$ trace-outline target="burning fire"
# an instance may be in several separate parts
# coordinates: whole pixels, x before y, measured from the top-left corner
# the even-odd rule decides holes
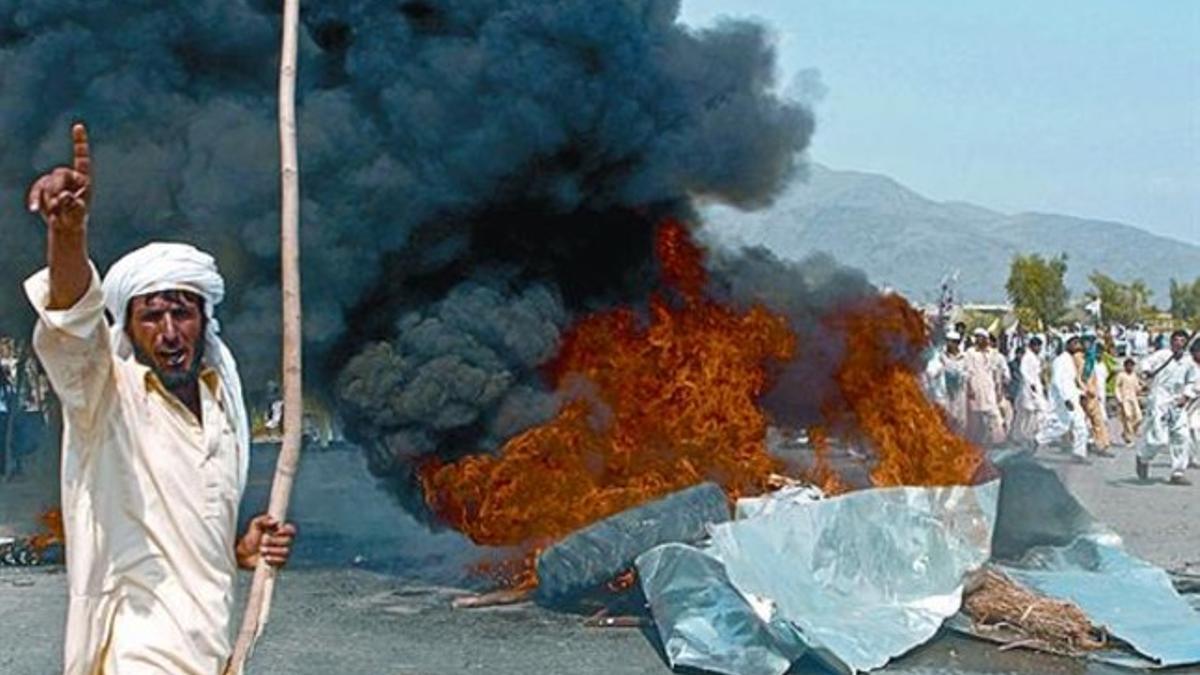
[[[472,456],[449,465],[429,464],[420,472],[426,500],[435,513],[476,542],[489,545],[540,547],[597,520],[707,479],[719,483],[731,497],[763,492],[770,474],[779,468],[764,447],[767,420],[756,400],[767,390],[771,366],[794,357],[797,342],[785,319],[758,306],[743,313],[721,305],[702,295],[706,280],[701,249],[692,242],[684,226],[672,220],[659,229],[656,246],[667,289],[651,298],[648,317],[624,308],[595,314],[580,321],[565,337],[561,351],[548,368],[549,379],[566,402],[553,420],[510,439],[496,456]]]
[[[536,586],[532,560],[542,547],[602,518],[709,479],[721,485],[731,499],[765,492],[782,465],[766,452],[767,419],[758,401],[770,386],[772,368],[797,356],[797,341],[785,318],[758,306],[742,312],[706,297],[703,253],[680,223],[668,220],[657,233],[656,249],[665,288],[651,297],[647,317],[625,307],[585,317],[566,334],[560,352],[547,369],[548,379],[564,401],[555,419],[510,439],[495,455],[470,456],[453,463],[429,462],[418,471],[427,503],[436,515],[481,545],[520,547],[526,554],[520,564],[493,567],[518,588]],[[950,431],[941,412],[923,396],[912,363],[927,339],[921,316],[898,296],[881,296],[834,312],[822,319],[830,330],[845,337],[845,356],[835,372],[836,389],[823,406],[824,423],[809,430],[817,460],[808,477],[832,494],[849,489],[829,462],[830,435],[865,443],[878,457],[870,479],[876,486],[969,484],[983,458],[977,449]]]
[[[825,402],[822,412],[828,427],[847,439],[865,441],[878,459],[870,477],[874,486],[971,484],[984,457],[977,448],[951,430],[941,409],[929,401],[922,392],[913,364],[928,341],[923,317],[898,295],[884,295],[840,310],[824,319],[830,327],[845,334],[845,355],[835,374],[839,397]]]
[[[822,426],[814,426],[809,429],[809,438],[813,448],[815,460],[806,477],[810,482],[821,487],[822,491],[827,495],[835,495],[848,491],[849,487],[835,470],[829,459],[830,443],[827,430]]]
[[[43,552],[51,546],[65,542],[64,528],[61,510],[53,507],[41,513],[39,519],[44,531],[29,538],[29,547],[38,552]]]

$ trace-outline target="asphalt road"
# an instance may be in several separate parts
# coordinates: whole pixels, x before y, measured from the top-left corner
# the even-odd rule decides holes
[[[355,451],[307,454],[297,481],[293,514],[301,529],[295,563],[280,578],[270,625],[251,662],[251,675],[439,675],[464,672],[528,674],[630,675],[668,673],[654,629],[586,628],[580,615],[553,611],[530,604],[479,610],[453,610],[449,601],[481,583],[466,572],[471,564],[489,556],[452,532],[431,533],[378,489]],[[1051,452],[1040,459],[1057,470],[1086,507],[1121,533],[1132,551],[1168,568],[1200,570],[1200,488],[1131,481],[1133,459],[1127,454],[1087,466],[1072,465],[1062,456]],[[62,622],[65,610],[65,576],[61,568],[0,569],[0,673],[16,675],[53,673],[59,669]],[[1017,651],[1001,652],[986,644],[946,635],[888,667],[890,673],[1116,673],[1115,669]],[[248,516],[264,505],[274,453],[268,449],[257,452],[244,510]],[[0,487],[0,522],[11,522],[19,511],[8,502],[23,491]],[[1161,459],[1155,473],[1166,475]]]

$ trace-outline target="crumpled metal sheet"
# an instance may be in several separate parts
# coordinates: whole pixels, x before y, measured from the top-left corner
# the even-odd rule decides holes
[[[1000,544],[1000,539],[1029,544],[1027,548],[997,566],[1016,580],[1045,595],[1074,602],[1095,622],[1163,668],[1200,663],[1200,616],[1175,589],[1167,572],[1124,551],[1120,537],[1100,524],[1076,502],[1054,472],[1021,455],[1003,455],[995,460],[1003,475],[999,518],[996,525],[997,557],[1003,551],[1016,552],[1016,546]],[[1128,665],[1130,659],[1106,652],[1093,655],[1099,660]]]
[[[704,550],[684,544],[666,544],[648,551],[637,559],[639,577],[644,589],[657,589],[654,593],[646,592],[652,616],[659,631],[668,660],[675,667],[692,667],[732,675],[778,675],[787,671],[793,661],[803,655],[805,649],[790,630],[763,619],[729,581],[724,564]]]
[[[710,527],[712,542],[707,551],[696,551],[709,561],[655,548],[637,559],[639,575],[664,643],[676,645],[670,663],[726,673],[780,673],[806,649],[819,661],[841,672],[869,671],[927,641],[960,606],[964,575],[988,560],[999,486],[997,480],[983,485],[930,488],[909,487],[867,490],[818,501],[783,497],[753,517]],[[764,656],[748,664],[729,657],[745,651],[773,652],[778,658]],[[663,560],[687,561],[664,574]],[[755,614],[757,625],[748,617],[747,607]],[[706,595],[697,589],[717,588]]]

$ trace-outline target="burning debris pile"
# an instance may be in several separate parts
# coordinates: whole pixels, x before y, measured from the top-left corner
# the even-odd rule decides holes
[[[437,516],[481,544],[522,548],[531,556],[551,542],[604,517],[704,481],[717,482],[732,499],[762,494],[783,466],[766,451],[767,411],[760,405],[775,375],[796,361],[803,348],[786,317],[758,304],[741,311],[710,298],[703,253],[680,223],[667,220],[657,233],[656,250],[665,287],[653,294],[645,318],[626,307],[585,316],[566,332],[560,351],[545,369],[562,405],[554,419],[515,436],[495,454],[468,456],[450,464],[432,459],[421,466],[420,479],[428,505]],[[865,439],[880,454],[872,477],[877,485],[969,485],[982,459],[980,452],[950,432],[939,412],[921,394],[911,362],[926,337],[919,315],[898,297],[863,299],[846,309],[833,309],[823,319],[830,327],[822,337],[843,336],[848,343],[825,389],[824,425],[845,437]],[[533,586],[531,566],[511,583]],[[889,415],[913,414],[923,426],[918,428]],[[842,485],[836,474],[824,468],[826,481]]]
[[[563,405],[554,419],[514,437],[495,455],[472,456],[448,465],[432,462],[423,467],[421,478],[426,497],[435,513],[480,544],[541,546],[598,519],[705,480],[717,480],[731,496],[761,493],[777,464],[765,451],[766,417],[756,402],[768,385],[770,367],[794,357],[796,345],[784,319],[760,307],[742,313],[714,303],[703,295],[704,275],[700,252],[678,222],[667,222],[659,231],[657,247],[668,287],[653,298],[645,320],[630,309],[609,310],[584,318],[565,335],[560,352],[547,368]]]

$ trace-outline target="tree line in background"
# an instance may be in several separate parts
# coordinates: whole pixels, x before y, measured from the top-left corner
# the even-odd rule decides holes
[[[1200,276],[1189,284],[1185,282],[1179,283],[1172,279],[1170,285],[1171,314],[1188,322],[1195,322],[1200,316]]]
[[[1068,267],[1068,256],[1064,253],[1054,257],[1044,257],[1038,254],[1016,255],[1012,262],[1006,288],[1009,299],[1023,323],[1050,326],[1060,325],[1072,311],[1069,292],[1066,286],[1065,277]],[[1141,278],[1125,283],[1099,271],[1094,271],[1088,278],[1091,288],[1084,294],[1089,304],[1099,299],[1101,315],[1104,321],[1125,324],[1154,321],[1162,311],[1151,302],[1152,292]],[[1171,280],[1169,313],[1172,319],[1189,324],[1195,323],[1200,316],[1200,276],[1190,283]]]

